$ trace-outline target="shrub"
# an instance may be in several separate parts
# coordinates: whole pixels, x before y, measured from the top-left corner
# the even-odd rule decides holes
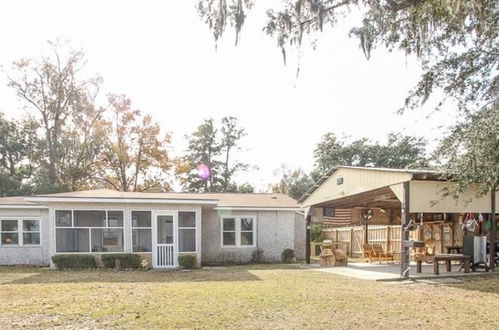
[[[284,249],[281,255],[282,261],[284,263],[290,263],[294,261],[295,259],[294,250],[292,249]]]
[[[313,224],[311,227],[311,233],[310,231],[311,241],[314,242],[322,242],[324,238],[323,227],[323,225],[321,224]]]
[[[133,254],[130,253],[126,254],[101,254],[101,260],[105,268],[115,268],[116,260],[120,260],[120,267],[126,269],[142,269],[142,260],[138,254]]]
[[[58,269],[62,270],[65,269],[83,269],[96,268],[96,264],[94,256],[90,255],[52,255],[52,260]]]
[[[263,263],[264,261],[264,251],[260,249],[256,249],[258,250],[253,251],[251,257],[251,262],[254,263]]]
[[[191,269],[195,267],[197,263],[196,260],[196,256],[192,255],[179,255],[178,258],[178,263],[181,268],[186,269]]]

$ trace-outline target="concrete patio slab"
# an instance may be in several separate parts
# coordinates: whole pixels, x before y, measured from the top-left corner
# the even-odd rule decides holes
[[[364,280],[383,281],[398,281],[403,280],[400,276],[400,264],[384,264],[357,262],[348,263],[348,266],[336,267],[322,267],[317,264],[304,265],[303,267],[316,271],[328,273],[355,278]],[[422,265],[422,273],[416,273],[416,264],[411,262],[410,279],[432,279],[437,278],[439,279],[453,277],[486,276],[499,276],[499,273],[493,273],[481,271],[479,272],[464,273],[464,271],[459,271],[460,266],[457,264],[453,265],[451,272],[445,272],[445,265],[441,265],[440,275],[433,275],[433,265]]]

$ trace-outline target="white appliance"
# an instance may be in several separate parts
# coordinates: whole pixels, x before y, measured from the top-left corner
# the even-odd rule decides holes
[[[487,253],[486,249],[487,241],[487,237],[485,236],[474,236],[473,247],[473,263],[477,264],[478,263],[486,263],[487,261],[486,257]]]

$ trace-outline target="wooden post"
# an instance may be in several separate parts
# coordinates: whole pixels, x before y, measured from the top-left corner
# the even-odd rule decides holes
[[[310,264],[311,251],[310,233],[310,227],[311,217],[309,214],[306,219],[306,263],[309,264]]]
[[[368,221],[365,221],[364,234],[364,244],[369,244],[368,237]]]
[[[386,251],[391,251],[390,246],[390,234],[391,234],[390,230],[391,230],[390,226],[386,226]]]
[[[495,268],[496,243],[497,227],[495,214],[496,212],[495,197],[496,199],[496,187],[494,186],[491,190],[491,218],[492,222],[490,231],[489,236],[489,267],[492,272],[494,272]]]
[[[350,227],[350,257],[353,257],[353,237],[354,233],[353,231],[353,227]]]
[[[444,225],[442,224],[440,225],[439,226],[441,235],[440,233],[440,237],[441,239],[440,242],[440,253],[445,253],[444,250]]]
[[[409,253],[409,249],[404,243],[404,241],[408,241],[409,237],[409,232],[404,228],[409,224],[410,218],[409,209],[409,200],[410,196],[409,192],[410,186],[410,181],[405,181],[407,182],[403,182],[403,196],[401,212],[401,251],[400,249],[401,257],[401,265],[400,276],[405,278],[409,277],[410,268]]]
[[[451,237],[451,246],[456,246],[455,241],[455,234],[454,229],[455,231],[454,224],[454,219],[452,219],[452,223],[450,223]]]

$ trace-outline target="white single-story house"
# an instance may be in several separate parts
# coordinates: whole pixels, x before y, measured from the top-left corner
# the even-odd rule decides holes
[[[137,253],[149,260],[154,268],[178,268],[177,256],[181,254],[196,254],[198,264],[225,262],[248,262],[256,249],[263,250],[263,257],[268,261],[280,261],[283,249],[293,249],[297,258],[305,258],[305,222],[299,206],[295,200],[283,194],[252,193],[248,194],[220,193],[152,193],[124,192],[103,189],[20,197],[0,197],[0,265],[52,265],[51,256],[59,254]]]

